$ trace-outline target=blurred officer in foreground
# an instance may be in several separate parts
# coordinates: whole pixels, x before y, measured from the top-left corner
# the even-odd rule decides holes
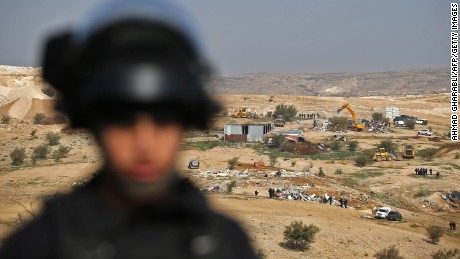
[[[69,194],[54,198],[46,202],[42,213],[6,241],[0,251],[0,258],[60,258],[64,259],[155,258],[233,258],[242,259],[255,257],[246,235],[236,223],[210,210],[202,194],[190,183],[180,178],[174,166],[184,131],[191,128],[205,129],[212,115],[219,111],[219,107],[206,93],[204,84],[209,72],[204,54],[191,22],[182,10],[166,1],[112,1],[98,9],[79,26],[69,32],[57,35],[48,41],[45,48],[43,70],[44,78],[62,94],[57,108],[68,114],[73,127],[89,128],[99,141],[106,158],[106,163],[101,173],[86,185]]]

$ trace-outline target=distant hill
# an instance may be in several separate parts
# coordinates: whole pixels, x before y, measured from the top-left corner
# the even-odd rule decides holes
[[[439,68],[437,69],[419,69],[413,70],[367,73],[261,73],[224,77],[217,77],[212,81],[211,85],[216,93],[225,94],[272,94],[295,95],[320,96],[340,96],[344,97],[359,96],[395,96],[418,95],[450,92],[449,86],[450,76],[449,68]]]

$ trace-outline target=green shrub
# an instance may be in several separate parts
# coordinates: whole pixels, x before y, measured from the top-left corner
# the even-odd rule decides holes
[[[320,230],[316,225],[310,224],[309,226],[305,225],[302,221],[295,221],[290,224],[286,226],[283,233],[284,237],[284,243],[282,243],[283,246],[290,249],[303,251],[307,250],[309,245],[314,241],[314,237]]]
[[[450,250],[440,250],[435,253],[434,253],[431,255],[432,259],[460,259],[460,250],[456,249],[452,249]]]
[[[25,153],[25,148],[16,148],[10,153],[10,157],[12,161],[12,165],[18,165],[22,164],[26,156]]]
[[[269,163],[271,167],[274,167],[277,163],[278,155],[274,153],[271,153],[268,155],[269,159]]]
[[[391,152],[391,153],[395,152],[396,148],[397,148],[397,144],[396,144],[390,139],[385,139],[387,140],[382,140],[378,146],[378,148],[385,148],[386,152]]]
[[[290,105],[281,104],[277,105],[273,114],[275,118],[279,115],[283,115],[285,121],[292,121],[295,117],[297,114],[297,110],[295,106],[294,105]]]
[[[369,159],[367,155],[363,153],[361,154],[357,157],[356,157],[354,161],[355,161],[355,165],[359,167],[363,167],[366,166],[369,161]]]
[[[275,148],[279,148],[287,141],[284,135],[276,135],[272,138],[272,142],[271,145]]]
[[[67,157],[69,152],[70,152],[72,148],[71,147],[63,146],[61,145],[53,154],[53,159],[54,157],[55,161],[58,161],[63,158]]]
[[[11,122],[12,118],[8,115],[3,115],[1,119],[1,123],[4,124],[9,124]]]
[[[436,244],[444,234],[444,230],[441,228],[437,226],[431,226],[427,228],[427,237],[431,240],[433,244]]]
[[[37,129],[35,129],[31,131],[30,135],[33,137],[34,137],[37,131]]]
[[[226,192],[227,190],[227,194],[228,192],[229,194],[233,192],[233,188],[236,187],[236,181],[234,180],[230,181],[232,182],[227,183],[226,188],[227,188]]]
[[[41,160],[46,159],[47,156],[49,151],[49,148],[47,144],[43,144],[38,146],[33,149],[32,158],[33,164],[35,164],[36,160]]]
[[[336,151],[340,150],[342,145],[341,142],[335,141],[333,142],[332,142],[330,146],[331,150]]]
[[[325,177],[326,176],[321,166],[319,169],[319,171],[318,176],[321,177]]]
[[[228,160],[227,163],[228,161],[228,169],[233,170],[235,169],[237,164],[238,164],[239,157],[233,157],[233,158]]]
[[[399,248],[398,248],[394,245],[391,246],[380,251],[375,254],[374,257],[378,259],[405,259],[399,253]]]
[[[348,143],[348,150],[352,152],[355,152],[357,150],[358,146],[358,142],[356,141],[351,141],[349,142]]]
[[[291,165],[293,168],[296,164],[296,161],[291,161]]]
[[[46,118],[45,114],[41,113],[36,113],[33,118],[33,123],[36,124],[42,124],[45,118]]]
[[[335,173],[336,175],[340,175],[343,174],[343,170],[341,169],[336,169]]]
[[[49,145],[54,146],[59,144],[60,142],[61,137],[59,133],[53,132],[48,132],[46,135],[46,139]]]

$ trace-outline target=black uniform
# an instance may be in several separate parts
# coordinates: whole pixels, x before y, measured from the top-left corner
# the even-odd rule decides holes
[[[192,184],[184,180],[179,180],[173,189],[173,193],[166,202],[146,205],[129,214],[117,211],[107,205],[97,188],[100,176],[87,185],[69,194],[57,197],[47,201],[43,213],[7,240],[0,251],[0,258],[21,259],[49,258],[54,259],[111,258],[116,259],[136,258],[134,259],[171,258],[183,259],[188,258],[251,259],[255,257],[247,237],[237,224],[223,216],[215,213],[209,209],[203,196]]]

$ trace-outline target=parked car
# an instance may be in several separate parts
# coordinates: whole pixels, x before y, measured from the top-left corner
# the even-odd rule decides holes
[[[191,159],[193,160],[190,160],[188,167],[190,169],[198,169],[200,165],[200,164],[199,160],[195,159]]]
[[[375,216],[377,218],[382,218],[382,219],[387,217],[389,212],[391,211],[391,208],[387,207],[383,207],[379,209],[378,209]]]
[[[423,135],[430,136],[432,135],[432,131],[428,129],[425,129],[418,131],[418,135]]]
[[[390,211],[387,216],[387,220],[397,221],[401,221],[402,220],[402,216],[400,212],[396,211]]]

